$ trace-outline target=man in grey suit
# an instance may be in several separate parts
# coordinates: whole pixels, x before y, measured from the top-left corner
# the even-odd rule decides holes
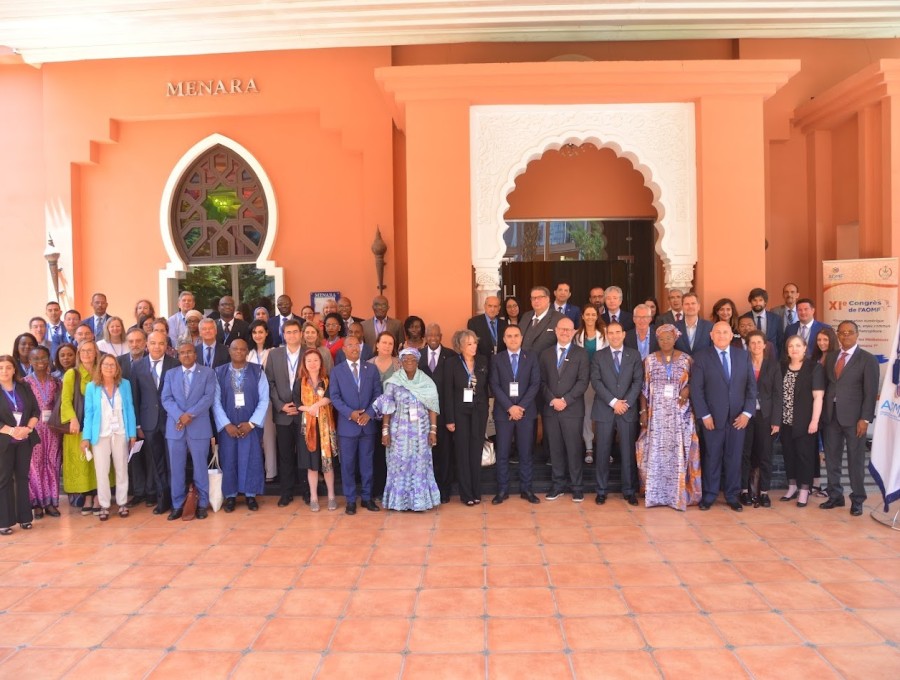
[[[557,342],[551,347],[544,350],[539,359],[543,398],[543,421],[546,438],[548,442],[552,469],[552,487],[545,497],[549,501],[556,500],[565,491],[567,469],[574,503],[584,501],[582,471],[584,449],[582,435],[584,416],[584,394],[590,381],[590,366],[587,352],[572,342],[575,330],[572,320],[564,316],[557,322],[555,332]]]
[[[598,454],[596,461],[597,505],[606,503],[609,472],[609,458],[606,454],[612,446],[615,433],[619,434],[619,446],[622,470],[622,492],[625,499],[632,506],[639,505],[635,493],[635,443],[637,431],[640,395],[644,372],[639,350],[624,346],[625,336],[621,324],[614,322],[607,327],[606,334],[609,346],[596,352],[591,363],[591,383],[596,394],[592,409],[592,419],[596,424],[596,443]]]
[[[395,339],[394,354],[396,355],[404,338],[404,332],[402,324],[399,320],[388,317],[389,303],[386,297],[379,295],[374,298],[372,305],[374,316],[362,322],[365,344],[375,349],[377,337],[383,332],[389,332]]]
[[[663,314],[659,315],[655,324],[657,327],[668,323],[674,325],[685,317],[682,307],[683,293],[680,289],[673,288],[668,290],[668,294],[669,310]]]
[[[782,293],[785,304],[773,308],[771,311],[781,317],[782,323],[783,339],[787,338],[786,331],[788,327],[797,322],[799,318],[797,310],[797,305],[799,298],[799,290],[797,285],[793,283],[786,283],[783,287]]]
[[[523,333],[522,349],[528,352],[538,356],[545,350],[554,345],[557,339],[555,332],[556,326],[559,320],[565,317],[557,311],[550,308],[550,292],[546,287],[538,286],[531,290],[531,302],[532,310],[524,313],[520,319],[519,326]]]
[[[839,354],[833,353],[826,359],[825,368],[827,382],[824,409],[824,439],[829,499],[819,505],[825,510],[844,506],[843,488],[840,481],[844,447],[846,445],[851,491],[851,515],[858,516],[862,514],[863,504],[867,497],[864,486],[865,464],[865,445],[867,425],[873,421],[878,393],[879,369],[877,359],[870,353],[858,346],[858,327],[854,321],[842,321],[838,327],[837,335],[841,350]]]

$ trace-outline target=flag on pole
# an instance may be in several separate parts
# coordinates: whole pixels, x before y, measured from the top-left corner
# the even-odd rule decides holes
[[[900,500],[900,319],[898,319],[893,340],[893,360],[886,372],[876,409],[876,414],[869,468],[873,478],[881,490],[884,500],[884,511],[888,512],[890,503]]]

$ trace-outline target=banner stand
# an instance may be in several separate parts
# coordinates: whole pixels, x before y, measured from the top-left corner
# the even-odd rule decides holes
[[[898,522],[898,518],[900,518],[900,508],[893,515],[884,512],[880,509],[873,509],[870,513],[870,517],[876,521],[896,531],[900,531],[900,522]]]

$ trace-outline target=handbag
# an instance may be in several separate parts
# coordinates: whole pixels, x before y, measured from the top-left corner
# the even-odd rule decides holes
[[[495,449],[494,448],[494,443],[489,440],[485,440],[483,446],[481,461],[481,467],[488,467],[494,465],[496,461]]]
[[[50,429],[61,434],[70,434],[68,420],[63,422],[61,419],[61,411],[62,389],[60,388],[53,405],[50,417],[47,424]],[[84,403],[84,396],[81,391],[81,378],[80,371],[76,368],[74,372],[73,410],[79,423],[83,425]]]
[[[190,521],[195,519],[199,498],[199,494],[193,482],[192,482],[189,487],[183,506],[182,519],[184,521]]]
[[[218,458],[218,446],[214,445],[211,459],[208,467],[209,485],[209,506],[214,512],[218,512],[222,507],[224,500],[222,488],[223,477]]]

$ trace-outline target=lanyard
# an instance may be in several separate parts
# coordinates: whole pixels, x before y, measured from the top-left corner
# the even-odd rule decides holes
[[[115,408],[114,404],[116,393],[119,389],[114,387],[112,394],[110,397],[107,392],[105,387],[101,389],[104,396],[109,404],[111,410],[114,412]]]
[[[665,368],[667,376],[667,381],[671,383],[673,375],[672,362],[671,358],[666,358],[665,364]]]
[[[14,386],[12,391],[8,392],[4,389],[3,390],[6,397],[10,403],[14,412],[21,412],[18,402],[18,397]]]
[[[287,359],[290,371],[290,373],[292,376],[296,374],[297,369],[300,358],[300,353],[298,352],[296,359],[292,362],[288,353]]]
[[[35,375],[34,381],[37,386],[41,402],[42,407],[47,404],[51,403],[50,397],[52,389],[51,390],[52,378],[48,379],[46,383],[42,383]]]
[[[469,370],[464,357],[460,354],[460,359],[465,370],[468,378],[468,385],[471,387],[473,384],[473,373],[469,371]]]

